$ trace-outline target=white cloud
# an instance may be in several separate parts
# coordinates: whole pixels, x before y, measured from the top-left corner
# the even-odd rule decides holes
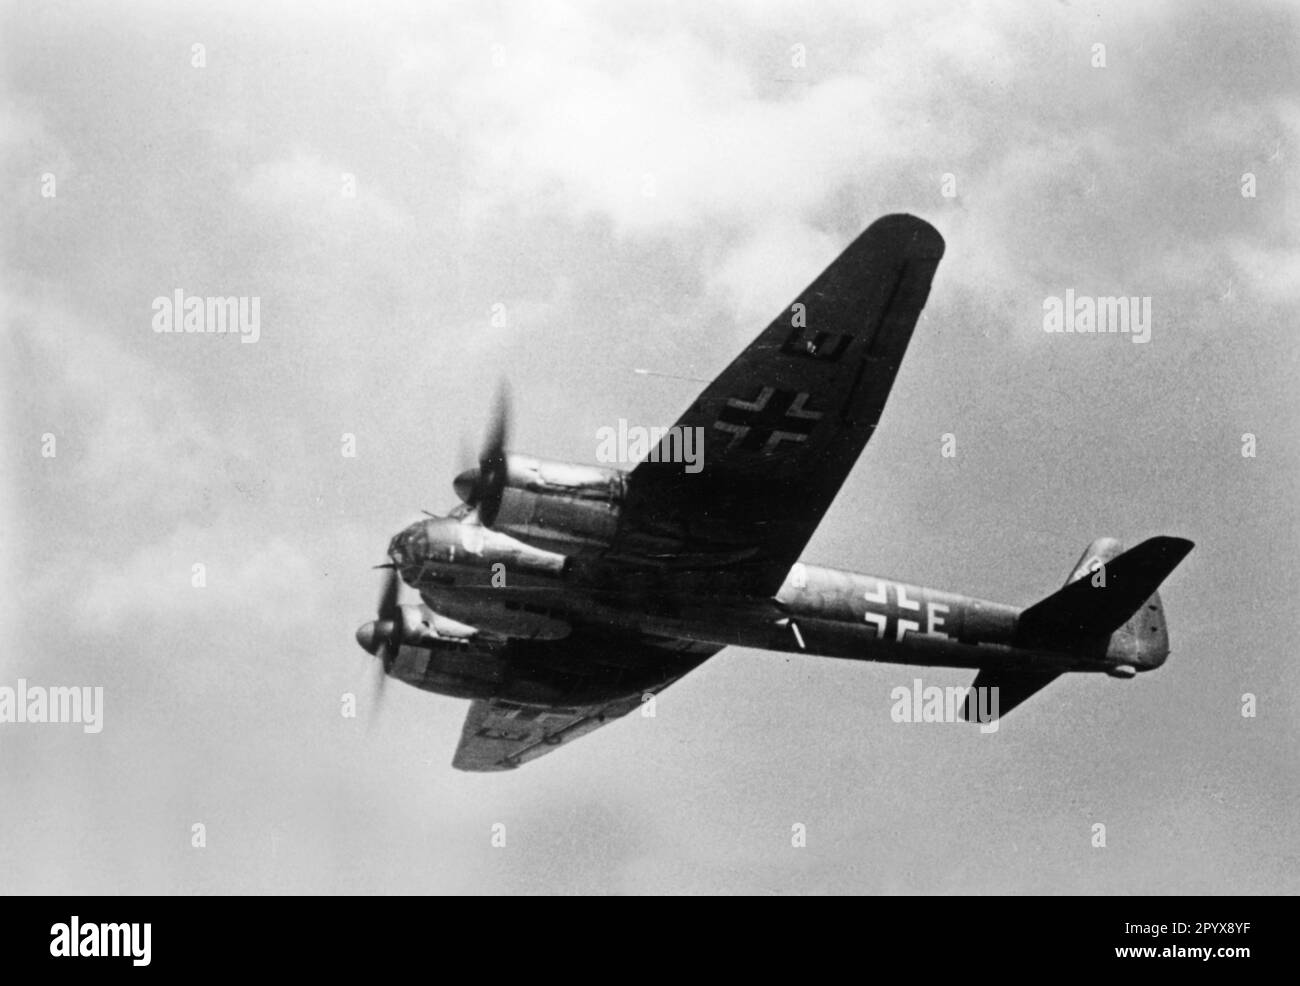
[[[1231,246],[1231,257],[1238,283],[1242,283],[1271,303],[1294,307],[1300,304],[1300,248],[1288,247],[1270,249],[1239,241]],[[1224,278],[1231,276],[1232,272],[1224,272]]]
[[[367,176],[359,176],[345,164],[326,162],[319,153],[299,147],[291,156],[261,163],[239,184],[238,193],[250,207],[262,213],[280,213],[322,235],[331,237],[336,246],[346,242],[358,224],[358,213],[363,224],[369,224],[390,235],[410,228],[410,217],[390,202],[382,190],[373,187]]]
[[[819,537],[850,567],[929,566],[960,586],[1011,598],[1057,566],[990,566],[989,557],[1028,558],[1067,528],[1186,527],[1204,544],[1240,545],[1239,582],[1266,597],[1289,540],[1243,529],[1215,494],[1243,464],[1231,443],[1208,455],[1213,429],[1236,418],[1277,422],[1260,447],[1286,450],[1292,391],[1279,348],[1296,295],[1294,98],[1271,38],[1280,7],[1218,12],[1184,5],[662,3],[312,9],[245,4],[212,19],[200,10],[211,62],[197,75],[184,61],[193,26],[184,15],[117,9],[99,20],[43,15],[14,19],[14,87],[24,112],[6,149],[16,540],[8,601],[26,618],[8,660],[113,673],[122,683],[122,725],[100,762],[66,758],[47,746],[9,776],[40,778],[24,805],[59,805],[96,785],[140,799],[137,763],[149,762],[144,813],[116,813],[155,826],[135,842],[96,838],[84,818],[18,826],[14,844],[41,846],[19,886],[42,888],[52,858],[73,891],[91,870],[111,888],[510,887],[518,873],[492,876],[479,856],[406,866],[436,845],[479,846],[478,821],[545,805],[556,839],[521,837],[529,887],[952,887],[942,859],[866,873],[821,791],[870,787],[887,830],[947,845],[955,829],[997,836],[1006,819],[973,805],[954,829],[924,792],[943,778],[915,778],[915,764],[951,762],[927,737],[882,755],[836,722],[859,722],[867,669],[723,655],[670,693],[678,744],[618,726],[511,778],[491,782],[441,772],[463,717],[463,704],[391,688],[387,741],[371,749],[338,716],[338,694],[371,669],[351,630],[372,615],[384,540],[420,505],[440,506],[463,432],[472,443],[492,380],[504,367],[519,388],[518,447],[548,455],[588,414],[668,413],[695,391],[631,377],[630,365],[694,374],[732,356],[843,244],[881,212],[904,208],[933,220],[949,243],[884,429]],[[1043,293],[1073,283],[1163,296],[1160,318],[1176,328],[1151,347],[1042,348]],[[258,347],[161,346],[148,331],[148,297],[177,285],[262,293],[268,331]],[[178,857],[160,856],[156,879],[132,861],[172,838],[155,804],[221,803],[235,864],[206,882]],[[1029,790],[1016,816],[1058,829],[1051,778],[1081,776],[1072,794],[1097,801],[1146,783],[1060,765],[1079,744],[1010,753]],[[799,702],[833,711],[802,732],[775,737],[761,714],[729,718],[720,733],[709,708],[744,685],[756,709],[800,686]],[[918,422],[959,426],[979,483],[927,473]],[[598,831],[569,795],[594,779],[606,796],[631,802],[646,833],[621,839],[624,815]],[[792,816],[817,824],[802,884],[770,847],[786,845]],[[305,842],[270,872],[256,851],[268,823],[298,827]],[[1254,639],[1247,619],[1185,628],[1184,648]],[[1251,496],[1285,503],[1287,489],[1272,452],[1251,463]],[[46,159],[88,180],[63,185],[53,210],[31,195]],[[1160,679],[1169,708],[1207,693],[1200,675]],[[694,743],[712,746],[719,769],[673,771]],[[1211,612],[1213,591],[1186,582],[1167,601]],[[650,768],[619,792],[628,761],[655,750],[672,769]],[[1288,833],[1248,834],[1260,860],[1283,850]],[[1095,877],[1110,890],[1141,885],[1125,863]],[[1240,172],[1256,168],[1261,198],[1244,204],[1234,187]],[[61,435],[58,462],[31,455],[34,434]],[[1284,818],[1269,786],[1238,777],[1238,787]],[[1077,419],[1038,389],[1066,388],[1081,394]],[[322,885],[321,852],[353,861]],[[1160,723],[1167,747],[1193,741],[1178,722]],[[1219,304],[1220,278],[1258,305]],[[1105,40],[1110,66],[1094,74],[1088,45]],[[394,838],[375,843],[371,815],[391,820]],[[356,432],[355,460],[339,457],[339,432]],[[489,326],[490,303],[511,310],[510,327]],[[961,886],[977,886],[990,861],[973,863]],[[939,197],[940,175],[952,172],[958,198]],[[807,45],[806,70],[796,74],[790,46]],[[355,172],[356,200],[341,196],[342,173]],[[1103,472],[1057,469],[1074,456]],[[206,588],[191,587],[195,563],[206,565]],[[982,783],[977,752],[961,775]],[[1035,885],[1021,873],[1003,881],[1012,890]]]
[[[211,417],[182,378],[134,352],[76,314],[43,297],[39,301],[10,297],[8,310],[13,342],[25,355],[29,372],[13,380],[31,422],[56,435],[58,474],[54,480],[70,493],[118,513],[136,511],[156,517],[176,517],[198,507],[204,490],[225,475],[228,464],[239,458],[241,450],[210,428]],[[148,329],[148,310],[142,307],[139,321],[144,339],[155,339]]]
[[[805,224],[766,225],[728,253],[712,274],[708,289],[724,299],[738,324],[749,326],[765,325],[842,250],[845,244]]]
[[[120,632],[136,619],[164,616],[167,622],[188,626],[192,632],[207,633],[214,624],[308,626],[319,611],[318,579],[305,556],[279,537],[251,553],[231,535],[229,519],[211,527],[182,524],[166,540],[142,547],[123,564],[82,564],[79,576],[79,599],[76,609],[96,632]],[[202,585],[194,584],[200,574]]]

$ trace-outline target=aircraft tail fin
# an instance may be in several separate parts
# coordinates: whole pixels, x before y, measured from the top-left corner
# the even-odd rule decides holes
[[[1018,646],[1073,650],[1095,647],[1120,630],[1123,637],[1132,638],[1135,659],[1150,667],[1162,662],[1169,649],[1157,587],[1194,547],[1192,542],[1181,538],[1161,536],[1147,540],[1127,552],[1115,539],[1103,538],[1093,542],[1075,567],[1063,588],[1020,613],[1017,629]]]
[[[1115,538],[1099,538],[1089,545],[1062,588],[1021,613],[1017,625],[1017,646],[1058,651],[1089,651],[1099,655],[1110,655],[1117,661],[1113,673],[1126,669],[1125,676],[1160,665],[1168,655],[1168,637],[1157,587],[1194,547],[1192,541],[1171,537],[1155,537],[1126,552]],[[1061,672],[986,667],[979,670],[963,711],[963,719],[984,723],[1001,717],[1061,676]]]

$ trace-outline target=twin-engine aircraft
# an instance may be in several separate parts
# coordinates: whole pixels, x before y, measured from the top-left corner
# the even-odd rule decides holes
[[[502,400],[478,464],[454,480],[461,503],[446,516],[420,520],[392,538],[378,618],[357,630],[359,645],[380,659],[382,673],[425,690],[472,700],[452,766],[469,772],[515,768],[632,711],[728,645],[850,659],[974,669],[974,688],[997,689],[996,713],[1003,715],[1066,672],[1091,672],[1126,678],[1161,666],[1170,649],[1157,587],[1194,546],[1187,539],[1155,537],[1126,552],[1112,538],[1093,541],[1061,590],[1024,609],[888,579],[805,564],[798,559],[877,425],[944,250],[943,238],[929,224],[909,215],[888,215],[872,224],[698,396],[651,454],[631,471],[541,460],[506,452],[506,411]],[[690,428],[706,442],[703,469],[681,461],[681,439]],[[421,605],[399,605],[399,577],[421,596]],[[963,706],[963,718],[985,720],[972,704]]]

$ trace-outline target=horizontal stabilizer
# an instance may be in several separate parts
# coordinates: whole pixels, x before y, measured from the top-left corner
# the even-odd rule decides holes
[[[1082,575],[1055,593],[1021,612],[1017,627],[1017,645],[1026,647],[1053,646],[1106,638],[1121,627],[1154,594],[1161,583],[1194,547],[1192,542],[1182,538],[1159,536],[1143,542],[1130,550],[1098,564],[1094,571]]]
[[[981,669],[973,683],[962,712],[962,718],[969,722],[992,721],[1000,718],[1060,676],[1058,672],[1027,672],[990,669]],[[997,688],[997,693],[980,690]]]

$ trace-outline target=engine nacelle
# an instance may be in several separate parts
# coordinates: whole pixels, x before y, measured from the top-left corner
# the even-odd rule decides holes
[[[401,644],[408,646],[430,648],[446,643],[468,642],[478,633],[476,628],[415,605],[406,605],[399,607],[401,616]]]
[[[406,648],[429,650],[439,647],[468,644],[479,632],[476,628],[415,605],[397,606],[393,617],[369,622],[358,629],[356,635],[357,643],[369,653],[376,654],[382,645],[399,650]]]
[[[613,542],[626,489],[626,475],[622,470],[544,460],[522,455],[506,455],[507,470],[500,506],[492,523],[492,528],[524,541],[568,554],[581,554],[603,550]],[[458,481],[457,490],[464,497],[462,484]]]
[[[455,620],[471,622],[478,630],[507,637],[534,640],[556,640],[568,637],[572,627],[564,617],[547,606],[524,601],[501,593],[463,593],[447,592],[439,598],[439,606],[449,612]]]

